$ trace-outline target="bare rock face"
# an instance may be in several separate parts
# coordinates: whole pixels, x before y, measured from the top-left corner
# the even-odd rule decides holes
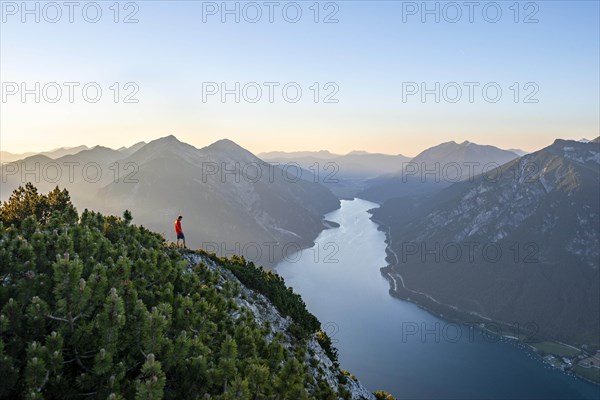
[[[279,333],[284,335],[284,346],[291,351],[295,345],[296,340],[289,334],[287,329],[292,321],[288,318],[283,317],[271,302],[264,296],[244,286],[230,271],[207,258],[195,253],[189,253],[184,256],[191,266],[202,263],[210,269],[220,274],[221,285],[228,281],[232,281],[239,285],[240,293],[233,299],[240,307],[249,310],[254,316],[255,320],[261,327],[270,326],[270,333],[266,339],[271,341],[275,334]],[[319,377],[328,383],[332,390],[338,393],[338,377],[341,372],[333,363],[319,343],[313,334],[307,342],[308,351],[306,357],[305,362],[314,377]],[[349,377],[343,386],[350,394],[352,400],[375,400],[375,396],[357,380]]]

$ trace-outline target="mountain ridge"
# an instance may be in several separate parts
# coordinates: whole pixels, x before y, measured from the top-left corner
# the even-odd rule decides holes
[[[208,244],[219,254],[235,254],[255,252],[255,261],[268,266],[273,266],[286,255],[285,245],[298,249],[312,246],[316,237],[326,226],[322,219],[323,215],[339,207],[339,201],[328,189],[306,176],[296,176],[295,170],[287,171],[263,161],[232,141],[225,139],[199,149],[169,135],[139,146],[132,154],[99,146],[54,160],[40,156],[34,156],[2,168],[8,169],[17,167],[22,171],[38,170],[37,176],[12,173],[1,187],[2,198],[24,183],[23,178],[34,180],[41,190],[48,191],[57,185],[68,188],[76,205],[88,204],[102,212],[115,213],[124,208],[136,209],[140,221],[149,227],[172,237],[174,219],[179,215],[185,215],[184,226],[188,244],[197,247]],[[54,170],[55,162],[59,168],[59,179],[44,179],[43,173],[52,178]],[[72,171],[63,166],[67,164],[73,166]]]
[[[500,177],[496,182],[479,175],[473,182],[466,181],[453,184],[417,205],[401,198],[389,200],[379,209],[373,211],[373,218],[389,229],[389,250],[399,258],[390,255],[391,266],[383,271],[394,279],[402,279],[402,287],[396,285],[394,291],[404,297],[417,298],[440,312],[452,314],[460,310],[485,316],[494,320],[525,323],[534,321],[539,328],[539,335],[572,344],[599,346],[600,338],[597,331],[599,306],[588,300],[600,295],[599,283],[600,241],[597,228],[600,223],[600,206],[597,201],[599,183],[600,148],[596,145],[558,139],[552,145],[504,164],[496,170]],[[439,261],[429,258],[407,257],[415,245],[430,249],[447,246],[462,246],[466,242],[499,247],[504,255],[494,263],[478,252],[472,263],[463,257],[454,262],[442,257]],[[425,296],[409,292],[406,287],[436,299],[437,305]],[[441,305],[450,304],[456,309]]]
[[[467,141],[459,144],[454,141],[449,141],[426,149],[410,160],[402,164],[396,172],[390,174],[377,177],[366,182],[365,187],[359,192],[357,196],[380,204],[392,198],[404,196],[418,198],[427,198],[458,181],[471,179],[487,170],[520,157],[515,153],[489,145],[481,145]]]

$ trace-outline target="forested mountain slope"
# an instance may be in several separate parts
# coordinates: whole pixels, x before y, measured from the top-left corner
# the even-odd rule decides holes
[[[239,258],[224,259],[202,252],[185,251],[169,246],[160,235],[131,224],[131,214],[126,211],[121,218],[85,210],[79,215],[71,203],[68,192],[57,189],[46,195],[39,194],[32,184],[13,193],[0,209],[0,398],[185,399],[374,399],[353,377],[339,369],[336,351],[315,317],[309,313],[300,297],[287,288],[281,278]]]

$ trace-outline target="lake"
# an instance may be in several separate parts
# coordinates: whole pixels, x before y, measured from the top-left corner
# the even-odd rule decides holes
[[[380,272],[380,268],[385,266],[385,236],[369,218],[368,210],[379,205],[360,199],[342,202],[341,208],[327,215],[326,219],[337,222],[341,227],[323,231],[315,241],[315,246],[290,255],[275,268],[285,279],[286,283],[302,296],[309,310],[318,317],[338,348],[341,367],[350,371],[370,390],[386,390],[400,399],[530,399],[600,399],[600,387],[549,367],[526,346],[521,343],[495,335],[469,325],[449,322],[435,316],[409,302],[396,299],[389,295],[389,285]]]

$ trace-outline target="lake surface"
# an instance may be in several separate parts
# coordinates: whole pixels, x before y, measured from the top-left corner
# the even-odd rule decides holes
[[[276,270],[297,293],[301,294],[310,311],[317,316],[339,350],[341,367],[350,371],[371,391],[383,389],[402,399],[600,399],[600,387],[549,367],[524,345],[467,325],[449,322],[432,315],[409,302],[396,299],[388,295],[389,285],[378,270],[385,265],[385,236],[369,218],[368,210],[379,205],[359,199],[350,201],[342,201],[341,208],[327,215],[327,219],[339,223],[341,227],[324,231],[317,239],[314,247],[289,256],[277,266]]]

